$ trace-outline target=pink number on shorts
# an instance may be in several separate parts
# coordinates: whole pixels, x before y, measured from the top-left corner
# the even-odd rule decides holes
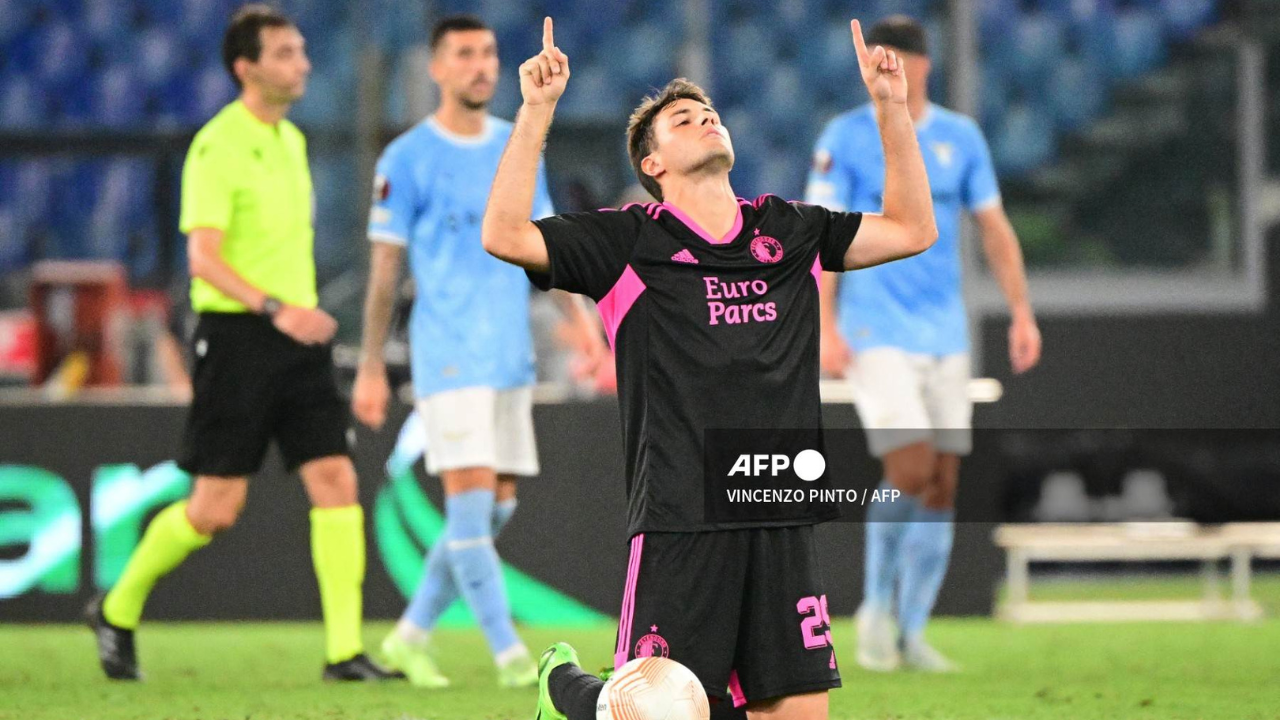
[[[801,623],[801,630],[805,648],[811,650],[831,646],[830,620],[828,613],[826,595],[820,597],[810,596],[801,599],[797,604],[797,610],[804,618]]]

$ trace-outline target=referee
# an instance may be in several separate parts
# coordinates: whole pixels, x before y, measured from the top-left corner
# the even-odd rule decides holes
[[[115,588],[89,605],[88,619],[95,632],[101,664],[108,678],[139,680],[133,634],[154,583],[235,522],[245,502],[249,476],[260,468],[270,440],[275,440],[290,471],[298,470],[311,502],[311,546],[322,603],[326,637],[325,680],[378,680],[393,677],[363,654],[361,637],[362,587],[365,565],[364,517],[357,499],[357,482],[346,439],[348,414],[334,384],[330,344],[337,322],[317,306],[313,244],[313,197],[304,136],[284,115],[303,94],[310,68],[301,34],[290,20],[267,6],[250,4],[235,14],[223,38],[223,61],[242,93],[198,132],[184,162],[180,229],[188,235],[192,305],[200,317],[194,337],[194,396],[186,423],[179,465],[196,478],[190,499],[168,506],[153,519]]]

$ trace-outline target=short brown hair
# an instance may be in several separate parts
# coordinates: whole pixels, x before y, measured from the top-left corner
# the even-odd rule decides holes
[[[866,41],[868,46],[882,45],[899,51],[928,56],[927,34],[923,25],[907,15],[897,14],[885,18],[874,25],[867,34]]]
[[[236,60],[242,57],[256,63],[260,59],[262,51],[261,31],[265,28],[288,27],[295,27],[294,23],[279,11],[265,4],[249,4],[239,9],[234,15],[224,35],[222,47],[222,56],[225,68],[237,86],[242,88],[242,82],[236,75],[234,67]]]
[[[491,28],[478,17],[470,14],[458,14],[445,17],[436,23],[431,29],[429,43],[430,50],[434,54],[446,35],[452,32],[480,30],[491,30]]]
[[[655,198],[661,201],[663,197],[662,189],[655,178],[644,173],[641,167],[642,160],[652,153],[655,144],[654,121],[664,108],[681,99],[691,99],[712,106],[711,100],[702,88],[685,78],[676,78],[655,94],[647,95],[630,116],[627,130],[628,152],[633,169],[641,185]]]

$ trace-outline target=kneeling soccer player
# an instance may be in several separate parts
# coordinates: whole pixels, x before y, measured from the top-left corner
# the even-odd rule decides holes
[[[818,513],[784,523],[712,523],[703,514],[703,432],[708,428],[820,429],[818,273],[866,267],[921,253],[937,238],[929,187],[906,101],[906,78],[896,55],[881,48],[867,50],[855,20],[852,30],[861,70],[882,126],[887,180],[883,215],[834,212],[765,195],[753,201],[736,198],[728,181],[735,154],[728,133],[702,89],[680,78],[636,108],[628,127],[628,150],[639,181],[662,202],[530,220],[540,151],[569,75],[568,58],[554,44],[550,18],[544,24],[543,51],[519,68],[524,103],[496,176],[481,231],[486,251],[526,269],[535,284],[588,295],[597,302],[616,353],[626,460],[631,554],[614,667],[636,656],[661,653],[691,668],[713,699],[746,708],[749,717],[825,719],[830,688],[840,687],[811,526],[828,518]],[[539,719],[593,720],[602,682],[579,669],[573,649],[557,643],[541,655]]]

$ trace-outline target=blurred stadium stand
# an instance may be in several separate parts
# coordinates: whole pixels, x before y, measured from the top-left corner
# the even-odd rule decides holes
[[[1157,246],[1135,240],[1132,223],[1149,223],[1155,208],[1133,213],[1133,193],[1116,198],[1115,188],[1140,187],[1147,204],[1166,203],[1169,197],[1225,193],[1233,168],[1223,163],[1193,166],[1194,174],[1168,172],[1171,161],[1149,163],[1151,152],[1184,155],[1201,151],[1230,155],[1229,140],[1216,130],[1233,107],[1231,82],[1207,99],[1199,62],[1207,54],[1205,33],[1220,17],[1216,0],[980,0],[974,3],[980,61],[976,113],[986,133],[1032,265],[1183,266],[1215,262],[1205,202],[1191,203],[1193,223],[1184,214],[1159,231],[1171,239]],[[751,2],[715,3],[713,56],[716,98],[739,142],[735,188],[748,196],[767,191],[799,198],[815,137],[830,118],[867,100],[856,74],[846,23],[850,15],[867,24],[901,11],[927,20],[934,62],[930,91],[933,101],[948,105],[948,3],[944,0],[855,0],[851,2],[784,0],[779,3]],[[1133,172],[1169,178],[1167,191],[1148,193],[1148,184],[1131,182]],[[1186,105],[1220,100],[1218,117],[1188,117]],[[1095,222],[1084,225],[1071,222],[1086,203]]]
[[[218,56],[225,20],[241,2],[221,0],[0,0],[0,134],[29,137],[57,134],[105,139],[81,155],[0,153],[0,276],[44,258],[116,259],[127,264],[134,283],[165,285],[170,279],[159,275],[162,243],[181,243],[173,224],[157,227],[154,185],[175,178],[157,178],[154,153],[120,155],[110,145],[112,135],[188,136],[236,94]],[[422,118],[423,66],[429,13],[477,12],[494,26],[505,62],[494,113],[511,118],[520,102],[515,59],[537,51],[537,21],[545,12],[563,18],[556,32],[575,58],[575,89],[560,111],[566,122],[617,121],[647,89],[674,76],[676,55],[669,50],[682,42],[681,7],[670,0],[612,3],[614,12],[600,12],[600,3],[570,0],[550,0],[538,6],[496,1],[423,3],[379,1],[371,34],[388,70],[383,117],[387,137]],[[335,0],[292,0],[278,4],[300,23],[315,68],[307,92],[290,117],[309,132],[318,208],[317,255],[322,276],[350,267],[362,222],[357,165],[351,141],[358,90],[359,44],[353,5]],[[617,177],[605,187],[619,190],[625,179]],[[169,171],[180,165],[181,156],[169,159]],[[163,269],[181,274],[181,261]],[[621,148],[614,162],[626,166]]]
[[[1191,132],[1183,123],[1152,121],[1195,89],[1175,59],[1219,14],[1215,0],[982,1],[977,4],[981,53],[979,115],[1012,196],[1052,197],[1029,218],[1029,255],[1048,262],[1102,255],[1121,263],[1134,258],[1113,243],[1080,241],[1074,248],[1039,237],[1034,228],[1058,225],[1072,202],[1087,202],[1101,171],[1118,174],[1127,164],[1109,139],[1120,137],[1127,146],[1136,122],[1150,146],[1166,135]],[[37,0],[0,2],[0,133],[192,131],[235,94],[216,52],[224,20],[238,3],[230,0]],[[767,191],[799,197],[813,140],[827,119],[861,101],[844,20],[851,14],[870,22],[896,11],[927,17],[937,58],[948,57],[945,1],[786,0],[712,3],[712,89],[739,141],[735,184],[746,195]],[[558,32],[575,61],[575,90],[567,95],[560,116],[571,123],[616,123],[645,91],[675,75],[684,34],[684,4],[671,0],[601,4],[570,0],[523,3],[443,1],[436,4],[379,1],[371,34],[388,68],[383,118],[390,129],[414,123],[423,110],[420,68],[429,13],[476,11],[494,25],[506,61],[494,111],[510,117],[519,102],[514,60],[536,51],[536,18],[545,13],[562,18]],[[127,263],[134,281],[164,284],[161,245],[178,240],[170,227],[157,227],[154,199],[155,170],[136,157],[54,160],[0,157],[0,223],[7,240],[0,252],[0,273],[42,258],[115,258]],[[359,42],[350,6],[335,0],[295,0],[283,3],[305,32],[316,68],[307,94],[293,117],[312,133],[319,217],[318,251],[323,271],[350,265],[352,232],[358,233],[360,206],[342,199],[358,197],[356,162],[350,146],[323,134],[351,128],[357,95]],[[1166,244],[1162,257],[1139,256],[1137,262],[1185,262],[1203,248]],[[938,62],[931,89],[936,99],[946,98],[946,62]],[[1208,233],[1201,222],[1193,231],[1202,246]],[[1092,162],[1097,151],[1107,152],[1107,163]],[[611,190],[626,180],[622,177],[604,185]],[[1118,227],[1105,213],[1098,223]],[[1056,227],[1056,236],[1079,228]]]
[[[317,198],[317,253],[320,277],[345,328],[354,330],[360,285],[349,274],[365,262],[361,239],[371,152],[434,107],[433,89],[423,73],[429,20],[447,12],[476,12],[495,28],[504,65],[493,112],[510,118],[518,105],[517,61],[537,51],[539,16],[556,16],[558,40],[574,59],[574,84],[562,103],[548,161],[559,210],[609,205],[632,181],[621,137],[625,116],[643,93],[684,71],[707,84],[736,140],[735,188],[746,197],[766,191],[799,198],[815,138],[828,119],[864,101],[846,25],[852,15],[868,24],[894,12],[925,18],[933,45],[932,97],[947,105],[954,80],[952,7],[948,0],[544,0],[522,3],[494,0],[373,1],[360,6],[335,0],[286,0],[277,3],[300,23],[315,67],[306,96],[290,115],[309,135]],[[1228,276],[1244,262],[1238,228],[1233,37],[1222,25],[1246,0],[974,0],[976,92],[968,99],[990,140],[1014,221],[1032,268],[1208,268]],[[185,284],[184,244],[176,229],[177,176],[190,134],[236,93],[221,66],[218,47],[225,21],[241,0],[0,0],[0,308],[22,299],[2,279],[43,259],[115,259],[127,265],[131,284],[182,293]],[[1280,130],[1280,53],[1271,53],[1271,130]],[[1273,143],[1271,168],[1280,168],[1280,143]],[[1273,44],[1280,30],[1258,28]]]

